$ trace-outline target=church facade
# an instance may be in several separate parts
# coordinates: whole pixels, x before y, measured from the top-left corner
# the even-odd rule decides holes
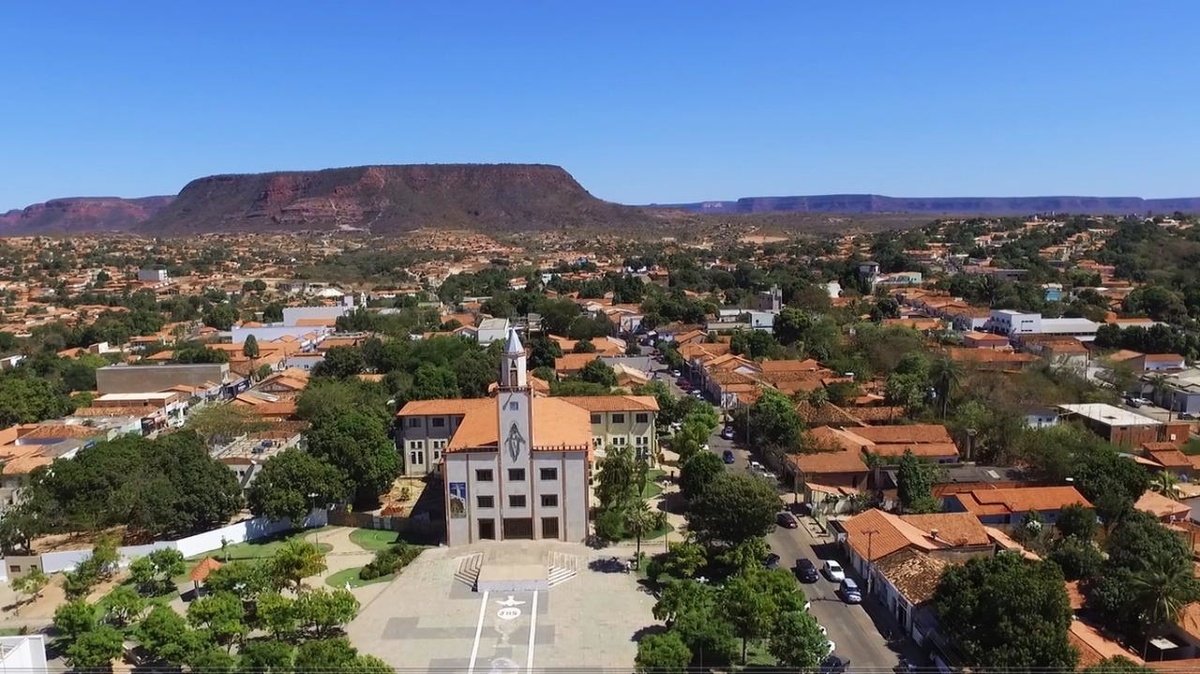
[[[560,398],[534,396],[530,386],[525,352],[515,331],[509,332],[501,362],[499,384],[493,398],[468,401],[417,401],[414,410],[425,411],[433,404],[456,404],[455,425],[449,433],[439,457],[445,493],[447,544],[460,545],[486,540],[534,540],[545,539],[581,542],[588,538],[589,484],[594,447],[589,410]]]

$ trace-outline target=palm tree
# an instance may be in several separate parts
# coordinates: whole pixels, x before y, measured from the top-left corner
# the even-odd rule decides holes
[[[961,384],[963,377],[963,370],[961,364],[947,356],[943,356],[938,358],[931,363],[929,373],[930,381],[940,399],[943,420],[947,415],[949,401],[952,394]]]
[[[629,507],[626,512],[625,527],[627,532],[634,534],[636,539],[635,562],[640,568],[641,551],[640,551],[642,536],[655,528],[655,518],[648,505],[645,501],[639,501]]]
[[[1143,657],[1147,652],[1150,636],[1165,625],[1174,624],[1185,606],[1197,598],[1197,584],[1190,562],[1181,563],[1168,555],[1161,554],[1150,558],[1146,568],[1132,577],[1131,586],[1140,608],[1139,617],[1145,631]]]
[[[1158,473],[1152,478],[1151,487],[1153,491],[1173,499],[1177,495],[1178,489],[1178,477],[1173,473],[1165,470]]]

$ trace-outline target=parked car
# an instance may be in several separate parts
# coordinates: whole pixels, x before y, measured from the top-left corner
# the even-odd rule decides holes
[[[848,669],[850,662],[848,659],[842,658],[836,655],[830,655],[820,663],[818,670],[818,674],[844,674]]]
[[[732,450],[727,449],[723,451],[722,457],[725,464],[732,464],[735,462],[735,458],[734,454]]]
[[[1198,417],[1191,413],[1183,412],[1178,415],[1178,419],[1185,420],[1194,420]]]
[[[790,512],[782,511],[777,514],[776,522],[780,526],[789,529],[795,529],[799,527],[799,522]]]
[[[763,559],[763,564],[765,568],[773,570],[779,568],[780,556],[774,553],[770,553]]]
[[[819,574],[815,565],[809,560],[805,558],[797,559],[794,569],[794,573],[801,582],[806,583],[816,583],[819,579]]]
[[[767,480],[773,482],[778,482],[778,476],[774,473],[769,471],[765,471],[762,473],[762,477]]]
[[[721,433],[721,437],[726,440],[733,440],[734,436],[734,431],[732,427],[726,426]]]
[[[680,378],[681,374],[679,370],[674,369],[670,371],[671,376],[675,377],[676,378]]]
[[[823,573],[831,582],[840,582],[846,579],[844,570],[839,563],[833,560],[824,560],[822,568]]]
[[[749,466],[752,471],[762,472],[764,468],[758,461],[752,460],[749,462]]]
[[[850,578],[843,578],[840,583],[839,589],[839,593],[842,597],[843,601],[848,604],[857,604],[861,603],[862,599],[861,591],[854,580]]]

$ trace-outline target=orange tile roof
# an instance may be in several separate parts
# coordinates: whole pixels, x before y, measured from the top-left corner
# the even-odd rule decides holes
[[[986,545],[990,544],[990,539],[984,527],[974,515],[963,513],[934,513],[918,515],[901,515],[901,520],[910,524],[925,532],[937,532],[936,540],[955,546],[975,546]]]
[[[1166,519],[1173,516],[1177,519],[1188,517],[1191,511],[1189,506],[1162,495],[1152,490],[1148,490],[1135,502],[1135,509],[1152,515],[1159,519]]]
[[[868,453],[882,457],[901,457],[910,450],[915,457],[928,459],[937,458],[950,458],[959,456],[958,447],[952,443],[929,443],[905,444],[875,444],[868,449]]]
[[[805,454],[790,454],[786,455],[788,461],[798,468],[806,476],[816,476],[841,473],[867,473],[869,470],[860,453],[855,451],[834,451],[830,452],[820,452]]]
[[[945,569],[948,563],[910,547],[906,547],[875,561],[875,568],[885,578],[914,606],[918,606],[932,599]]]
[[[532,449],[549,451],[563,448],[591,450],[592,445],[591,426],[588,411],[558,398],[532,398],[533,408]],[[445,451],[450,452],[477,449],[496,449],[499,445],[500,434],[496,399],[486,399],[487,405],[481,405],[472,409],[464,416]]]
[[[1028,512],[1032,510],[1045,511],[1057,510],[1072,504],[1079,504],[1089,508],[1094,507],[1073,486],[1054,486],[975,490],[953,494],[969,512],[976,515],[1019,514]]]
[[[1139,665],[1145,664],[1143,660],[1135,654],[1126,650],[1117,643],[1104,636],[1095,628],[1077,619],[1073,619],[1068,634],[1068,640],[1081,654],[1077,665],[1080,670],[1096,665],[1109,658],[1120,656],[1128,659]]]
[[[564,396],[556,399],[566,402],[590,412],[627,412],[650,411],[657,412],[659,408],[657,400],[654,396],[621,395],[623,396]]]
[[[594,352],[592,353],[568,353],[561,357],[555,359],[554,368],[556,372],[572,372],[581,370],[592,361],[600,358],[601,354]]]
[[[790,372],[803,371],[815,371],[823,368],[817,360],[809,359],[800,361],[794,360],[772,360],[768,359],[763,361],[759,364],[760,370],[764,373],[792,371]]]
[[[444,399],[409,401],[397,412],[397,416],[449,416],[464,415],[477,407],[486,406],[494,406],[494,400],[485,398],[476,399]]]
[[[219,561],[210,556],[204,558],[193,570],[190,575],[190,579],[194,582],[200,583],[207,579],[211,572],[223,566]]]
[[[953,440],[945,426],[938,424],[914,424],[909,425],[863,427],[854,429],[855,434],[879,444],[918,444],[927,443],[944,444],[948,443],[953,444]]]
[[[1085,598],[1080,588],[1080,581],[1067,581],[1065,584],[1066,590],[1070,605],[1073,611],[1080,611],[1084,606],[1085,602]]]

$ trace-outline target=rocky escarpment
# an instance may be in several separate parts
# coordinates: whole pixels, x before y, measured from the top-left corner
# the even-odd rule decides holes
[[[500,165],[382,165],[295,172],[210,176],[190,182],[170,205],[137,229],[172,234],[218,231],[257,231],[366,230],[377,234],[431,227],[476,229],[486,231],[522,231],[564,228],[636,228],[652,224],[655,218],[641,209],[606,202],[593,197],[568,172],[556,166],[504,164]]]
[[[668,205],[652,207],[675,209],[698,213],[731,214],[776,213],[818,213],[863,214],[906,213],[940,215],[1024,215],[1053,212],[1102,215],[1114,215],[1182,212],[1200,212],[1200,198],[1144,199],[1137,197],[1078,197],[1068,196],[969,198],[903,198],[862,194],[858,195],[829,195],[743,198],[735,201],[715,201]]]
[[[154,216],[174,199],[170,195],[130,199],[107,197],[88,197],[56,199],[0,214],[0,235],[13,236],[40,234],[77,234],[128,230]]]

